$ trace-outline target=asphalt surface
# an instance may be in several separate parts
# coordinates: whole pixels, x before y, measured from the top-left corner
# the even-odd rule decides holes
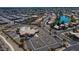
[[[55,49],[61,46],[61,44],[62,46],[61,41],[59,37],[53,37],[51,36],[43,30],[44,29],[39,28],[40,31],[39,32],[37,35],[39,36],[37,37],[32,37],[32,38],[28,40],[27,45],[27,47],[31,49],[31,50],[38,51],[47,51],[52,48],[53,49]]]
[[[0,36],[3,40],[9,47],[11,50],[12,51],[14,51],[14,49],[12,45],[1,35]]]
[[[0,36],[5,44],[7,45],[10,50],[7,51],[25,51],[23,49],[19,47],[20,46],[16,44],[12,39],[2,32],[1,36]],[[6,50],[5,49],[5,51],[6,51]]]

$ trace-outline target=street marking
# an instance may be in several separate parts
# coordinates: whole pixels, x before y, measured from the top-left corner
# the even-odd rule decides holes
[[[1,34],[0,36],[10,48],[12,52],[13,50],[14,52],[14,49],[10,43],[8,42],[7,41]]]

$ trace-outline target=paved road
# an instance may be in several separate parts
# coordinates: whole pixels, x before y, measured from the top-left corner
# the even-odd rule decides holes
[[[79,29],[79,25],[77,26],[75,26],[71,28],[64,30],[59,30],[56,32],[62,33],[70,31],[75,29]]]
[[[9,47],[10,47],[11,51],[14,51],[14,49],[12,45],[1,35],[0,36]]]

